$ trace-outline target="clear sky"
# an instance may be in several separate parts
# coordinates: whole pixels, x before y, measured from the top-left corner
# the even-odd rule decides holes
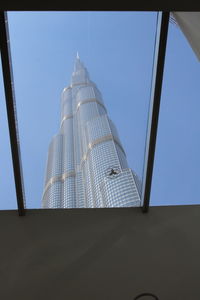
[[[81,59],[87,68],[91,78],[97,85],[101,92],[110,117],[116,125],[131,168],[142,178],[144,154],[153,59],[154,44],[157,14],[153,12],[13,12],[8,14],[9,18],[11,50],[12,55],[16,98],[27,207],[32,208],[39,208],[41,203],[48,147],[51,137],[58,132],[60,121],[60,96],[62,89],[69,84],[77,49]],[[200,186],[199,181],[200,160],[199,156],[200,144],[199,140],[200,126],[199,116],[200,106],[200,97],[199,87],[200,69],[199,62],[179,28],[174,25],[170,24],[167,48],[166,64],[160,114],[151,199],[151,205],[188,204],[199,203]],[[16,208],[16,200],[13,179],[4,101],[3,88],[1,88],[1,100],[0,108],[2,112],[0,123],[2,130],[0,137],[1,151],[0,165],[2,172],[0,187],[0,209]],[[2,85],[2,77],[0,83]]]

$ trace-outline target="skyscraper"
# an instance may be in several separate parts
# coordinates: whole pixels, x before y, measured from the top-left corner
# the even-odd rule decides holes
[[[63,89],[61,101],[61,120],[59,133],[54,136],[49,147],[45,183],[42,201],[42,207],[45,208],[108,207],[127,207],[140,205],[140,182],[138,178],[128,166],[125,153],[119,138],[114,124],[109,118],[100,92],[94,82],[90,80],[88,72],[77,54],[76,58],[70,86]]]

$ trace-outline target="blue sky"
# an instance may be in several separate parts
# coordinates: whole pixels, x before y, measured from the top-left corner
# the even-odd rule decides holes
[[[41,201],[48,147],[51,137],[58,132],[60,120],[60,96],[62,89],[69,84],[77,49],[81,59],[88,69],[91,78],[97,85],[101,91],[110,117],[115,123],[128,158],[129,165],[141,178],[142,176],[150,90],[154,41],[156,26],[156,12],[11,12],[9,16],[11,46],[20,137],[27,207],[32,208],[39,208]],[[152,188],[151,205],[188,204],[199,203],[198,197],[200,190],[198,179],[200,160],[198,153],[200,148],[199,137],[200,125],[198,113],[200,108],[199,97],[199,85],[200,71],[199,62],[179,28],[174,25],[170,24],[162,98]],[[17,207],[11,166],[8,133],[6,121],[5,103],[1,101],[0,107],[2,114],[0,124],[3,129],[0,138],[2,153],[0,163],[3,174],[0,186],[1,209],[9,209]],[[1,100],[4,95],[1,88]]]

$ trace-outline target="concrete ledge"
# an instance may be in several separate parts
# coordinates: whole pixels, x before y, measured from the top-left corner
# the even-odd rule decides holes
[[[73,299],[93,299],[97,300],[104,299],[114,300],[123,299],[133,299],[138,293],[149,292],[156,294],[162,300],[200,300],[199,280],[200,268],[199,254],[200,250],[199,230],[200,226],[200,204],[192,206],[179,206],[151,207],[148,214],[143,214],[140,208],[81,209],[27,210],[26,216],[20,218],[16,211],[0,211],[0,229],[1,245],[0,249],[1,265],[0,269],[1,279],[1,285],[0,294],[3,299]]]

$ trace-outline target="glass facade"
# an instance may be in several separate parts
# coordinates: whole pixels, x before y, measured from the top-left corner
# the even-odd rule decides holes
[[[87,70],[77,54],[75,62],[74,71],[72,75],[71,85],[63,89],[61,103],[61,124],[59,133],[53,137],[49,150],[47,163],[45,184],[42,201],[42,208],[78,208],[85,207],[89,208],[100,207],[115,207],[140,206],[140,200],[139,192],[140,188],[140,182],[135,174],[128,167],[125,152],[122,146],[115,126],[108,116],[106,110],[101,94],[96,85],[91,81]]]

